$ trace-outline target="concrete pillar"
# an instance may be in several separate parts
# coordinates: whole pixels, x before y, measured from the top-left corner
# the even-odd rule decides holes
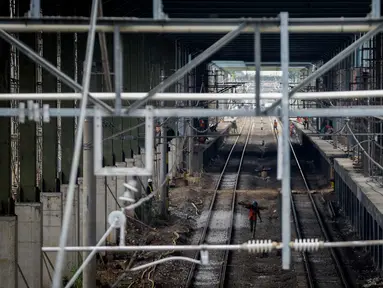
[[[132,92],[138,92],[138,84],[137,67],[141,64],[138,60],[138,52],[137,43],[139,35],[133,35],[131,34],[122,38],[123,46],[123,57],[124,65],[123,80],[125,91]],[[122,124],[124,129],[135,126],[140,122],[137,118],[130,118],[128,119],[124,118]],[[133,151],[134,155],[138,153],[138,139],[136,138],[131,140],[130,141],[130,147]],[[127,134],[138,137],[139,129],[134,129]],[[132,153],[125,151],[125,158],[130,158]],[[128,146],[123,149],[128,150]],[[125,102],[124,105],[128,105]],[[127,146],[127,144],[124,145]]]
[[[138,183],[138,190],[136,199],[138,199],[146,196],[146,188],[148,184],[148,181],[149,177],[144,176],[139,178],[141,182],[142,183]],[[138,216],[140,220],[146,223],[149,223],[149,219],[150,219],[149,215],[147,214],[146,213],[145,205],[141,205],[140,207],[135,210],[135,212]],[[134,159],[131,161],[134,161],[134,166],[141,168],[144,167],[144,162],[141,160],[145,158],[145,153],[140,154],[142,155],[134,155]],[[156,182],[153,182],[153,187],[154,189],[158,189],[158,187],[154,186]],[[158,175],[160,174],[156,174],[156,170],[154,170],[154,175]],[[155,178],[151,178],[152,180]]]
[[[43,123],[43,187],[41,187],[42,191],[51,192],[56,192],[57,164],[57,117],[51,117],[49,123]],[[57,47],[57,33],[43,33],[44,53],[44,58],[54,65],[57,65],[57,57],[56,53]],[[57,80],[51,73],[44,69],[43,70],[43,81],[42,85],[43,93],[56,92]],[[57,101],[46,101],[42,104],[48,104],[52,108],[57,107]]]
[[[20,184],[22,193],[20,199],[23,202],[33,202],[37,201],[35,192],[36,182],[36,147],[34,143],[36,143],[35,139],[36,135],[35,129],[36,125],[34,121],[27,121],[23,124],[20,124],[19,128],[20,136]],[[35,92],[35,64],[21,52],[19,57],[20,69],[20,93],[31,93]],[[20,36],[20,40],[31,48],[35,49],[35,34],[31,33],[22,33]]]
[[[105,182],[105,177],[103,176],[97,176],[96,179],[96,195],[97,205],[96,209],[97,213],[96,222],[97,227],[96,230],[97,239],[100,239],[104,234],[107,228],[107,219],[108,215],[107,210],[108,203],[107,198],[107,192]]]
[[[63,199],[64,194],[60,192],[42,192],[40,196],[42,205],[43,217],[42,215],[43,235],[43,246],[59,246],[59,239],[61,231],[61,227],[63,212]],[[43,258],[43,283],[42,287],[51,287],[52,284],[51,279],[55,270],[50,263],[55,264],[57,252],[50,252],[45,254],[45,261]],[[74,268],[78,267],[78,263],[75,260],[78,254],[72,253],[68,253],[66,256],[66,262],[64,266],[63,276],[67,278],[71,276],[71,273]],[[72,217],[73,228],[69,230],[68,241],[67,245],[71,246],[76,245],[74,240],[75,238],[77,225],[73,216]],[[65,190],[65,186],[60,187]],[[75,199],[74,203],[76,203]]]
[[[10,156],[11,154],[10,149],[11,145],[10,136],[10,117],[0,117],[0,172],[0,184],[2,188],[0,194],[0,215],[7,215],[7,204],[11,189],[11,160]],[[3,40],[0,45],[0,49],[5,52],[0,54],[0,66],[3,67],[3,73],[4,77],[0,81],[0,93],[8,93],[10,90],[9,80],[10,76],[9,70],[10,70],[9,66],[10,64],[9,49],[6,49],[6,44]],[[2,16],[9,17],[9,1],[1,1],[0,6],[0,15]],[[9,101],[0,101],[0,108],[9,108],[10,106]]]
[[[82,201],[79,198],[78,187],[76,184],[75,190],[75,194],[72,209],[71,222],[70,220],[71,225],[69,231],[67,245],[70,246],[80,246],[80,238],[82,238],[80,232],[80,227],[82,227],[79,215],[79,211],[81,210],[82,206],[80,206]],[[78,267],[79,259],[79,253],[69,253],[66,257],[67,260],[72,269],[75,267]],[[62,211],[64,211],[69,185],[63,184],[60,189],[62,194]]]
[[[62,117],[62,136],[61,140],[62,152],[62,164],[61,183],[68,185],[74,146],[75,121],[73,117]],[[62,71],[72,78],[74,78],[74,74],[75,70],[74,63],[73,34],[62,33],[61,36],[62,50],[61,61]],[[74,108],[74,101],[63,101],[60,105],[64,108]],[[71,88],[64,84],[62,84],[62,93],[75,92]],[[78,67],[79,72],[83,70],[83,61],[79,56]],[[81,73],[79,73],[79,80],[80,78]],[[82,164],[78,166],[82,167]],[[80,159],[80,164],[82,162]]]
[[[169,178],[172,179],[175,177],[175,173],[176,167],[177,166],[175,162],[176,158],[176,150],[174,144],[175,146],[175,139],[173,139],[170,143],[170,150],[168,153],[168,166]]]
[[[84,245],[83,240],[83,236],[82,238],[83,232],[83,227],[82,223],[83,215],[83,179],[84,178],[80,177],[78,179],[78,187],[77,185],[78,192],[77,190],[78,198],[78,212],[77,212],[79,216],[78,217],[78,225],[79,245]],[[79,257],[81,257],[80,254],[79,252]]]
[[[194,157],[193,160],[194,160],[192,164],[193,164],[193,171],[197,172],[198,173],[203,169],[204,157],[204,153],[198,150],[196,151],[195,149],[194,153]]]
[[[177,163],[179,168],[184,168],[184,155],[182,143],[183,143],[183,139],[179,138],[176,138],[177,144]],[[185,143],[187,143],[186,141]]]
[[[43,217],[42,221],[43,229],[43,246],[59,246],[59,238],[61,230],[62,214],[62,195],[60,192],[52,193],[48,192],[48,193],[43,192],[40,196],[43,209]],[[56,257],[56,253],[46,253],[45,256],[46,258],[43,262],[43,287],[51,287],[52,283],[51,278],[54,272],[54,268],[48,263],[55,263]]]
[[[0,218],[0,277],[0,287],[8,288],[18,287],[17,274],[17,216],[4,216]]]
[[[118,206],[117,204],[118,198],[116,186],[116,177],[112,176],[114,177],[106,177],[106,182],[105,187],[106,185],[107,201],[107,206],[108,212],[106,216],[108,216],[111,211],[117,210]],[[117,239],[115,231],[113,231],[109,236],[106,241],[112,244],[117,244]],[[109,226],[108,222],[106,223],[106,230]]]
[[[0,172],[0,184],[2,188],[0,194],[0,215],[6,214],[6,211],[2,211],[2,205],[5,209],[11,189],[11,153],[10,149],[11,145],[10,136],[10,117],[0,117]],[[3,41],[0,45],[4,52],[0,54],[0,64],[3,69],[4,76],[0,81],[0,93],[7,93],[10,91],[9,74],[10,57],[9,56],[9,49],[5,49],[6,45]],[[3,16],[9,17],[9,1],[1,1],[0,8],[0,15]],[[0,101],[0,107],[5,108],[11,107],[9,101]]]
[[[0,174],[0,184],[2,188],[0,194],[0,215],[6,213],[6,211],[2,211],[2,206],[5,208],[9,198],[11,189],[11,159],[10,155],[11,155],[10,149],[11,145],[10,140],[10,125],[11,117],[0,117],[0,168],[1,173]],[[9,103],[4,101],[0,101],[0,107],[9,107]]]
[[[42,287],[42,254],[41,250],[42,244],[42,207],[41,203],[16,203],[15,210],[15,214],[17,215],[18,255],[18,264],[20,268],[18,274],[18,288],[30,287],[31,288],[38,288]],[[24,276],[27,283],[27,285],[24,280]]]
[[[123,162],[126,156],[124,153],[123,137],[123,135],[113,138],[112,142],[113,150],[113,154],[115,158],[114,161],[117,162]],[[121,117],[116,117],[113,119],[114,125],[114,133],[117,133],[123,130],[124,130],[123,123],[123,118]]]
[[[115,142],[111,139],[110,139],[103,141],[103,152],[104,166],[113,166],[114,164],[114,155],[113,142]],[[104,118],[103,119],[103,138],[106,139],[111,137],[116,132],[114,125],[114,118],[112,117],[106,117]]]

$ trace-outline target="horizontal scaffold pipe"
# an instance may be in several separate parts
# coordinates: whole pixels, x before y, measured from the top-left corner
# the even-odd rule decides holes
[[[255,93],[157,93],[151,100],[164,101],[189,101],[212,100],[255,100]],[[299,92],[294,94],[291,99],[302,100],[316,100],[321,99],[325,100],[332,99],[347,99],[368,98],[383,97],[383,90],[360,90],[358,91],[337,91],[315,92]],[[59,100],[63,101],[68,100],[81,100],[81,93],[9,93],[2,93],[0,96],[0,100],[4,100],[8,101],[13,100]],[[136,100],[143,99],[148,93],[140,93],[121,93],[122,100]],[[116,98],[115,93],[90,93],[91,97],[101,100],[112,100]],[[261,99],[268,100],[281,99],[281,93],[261,93]]]
[[[379,117],[383,116],[383,106],[357,106],[355,107],[343,107],[319,108],[301,109],[289,110],[289,116],[292,117],[354,117]],[[207,117],[222,117],[226,116],[231,117],[247,117],[256,116],[256,109],[237,109],[229,110],[194,108],[163,108],[159,109],[153,109],[152,113],[154,117],[175,117],[180,118],[184,117],[188,118]],[[50,108],[48,109],[40,109],[41,116],[48,111],[48,114],[43,117],[79,117],[80,113],[80,109],[72,108]],[[26,117],[28,113],[28,109],[8,108],[0,108],[0,117]],[[147,113],[146,109],[137,109],[126,115],[127,109],[122,109],[120,117],[145,117]],[[95,114],[94,109],[87,109],[86,115],[92,118]],[[280,115],[278,111],[274,111],[269,115],[279,117]],[[101,117],[110,117],[110,114],[101,111]]]
[[[254,33],[254,24],[260,24],[260,33],[280,33],[280,18],[248,18],[226,19],[167,19],[161,20],[118,17],[104,17],[98,19],[96,30],[99,32],[114,32],[114,26],[119,25],[121,33],[226,33],[231,31],[244,22],[249,26],[241,32],[243,33]],[[289,18],[289,33],[359,33],[366,32],[374,28],[383,21],[383,18],[340,18]],[[38,19],[22,18],[12,18],[2,17],[0,20],[0,29],[10,32],[66,32],[70,33],[79,32],[88,32],[89,28],[89,19],[85,17],[42,17]]]

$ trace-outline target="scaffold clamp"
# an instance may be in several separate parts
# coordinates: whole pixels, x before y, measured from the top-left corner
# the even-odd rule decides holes
[[[19,112],[18,117],[19,123],[25,123],[26,114],[28,116],[28,120],[38,122],[42,119],[44,123],[49,123],[50,121],[49,104],[44,104],[42,110],[39,103],[35,103],[31,100],[30,99],[27,103],[27,108],[24,102],[20,102],[19,105]]]

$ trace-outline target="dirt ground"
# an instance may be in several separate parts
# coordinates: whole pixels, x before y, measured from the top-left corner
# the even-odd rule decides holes
[[[191,244],[193,241],[194,230],[197,226],[197,220],[202,212],[210,202],[211,191],[209,189],[210,183],[206,183],[203,181],[190,181],[187,187],[183,181],[179,181],[176,188],[170,189],[169,194],[169,211],[170,213],[168,221],[162,221],[155,217],[150,224],[150,227],[128,219],[128,231],[126,239],[127,245],[154,245]],[[139,288],[154,287],[184,287],[190,264],[180,261],[169,262],[135,272],[128,272],[124,278],[117,287],[135,287]],[[132,268],[170,256],[187,256],[192,257],[194,253],[182,254],[179,252],[170,251],[161,253],[155,252],[123,253],[116,253],[108,255],[98,260],[98,287],[111,287],[127,268]],[[158,198],[154,201],[158,202]]]

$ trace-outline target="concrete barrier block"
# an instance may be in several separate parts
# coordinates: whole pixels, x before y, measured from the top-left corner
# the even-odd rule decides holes
[[[0,219],[0,284],[0,288],[9,288],[18,287],[17,274],[17,216],[1,216]]]
[[[80,210],[82,210],[82,206],[80,206],[79,198],[80,198],[78,185],[75,185],[75,191],[74,198],[72,206],[72,212],[70,222],[71,224],[69,228],[68,235],[67,246],[79,246],[82,235],[79,230],[82,225],[79,215]],[[73,252],[67,254],[66,258],[68,263],[69,269],[73,269],[79,265],[80,258],[79,257],[79,253],[71,253]],[[66,202],[69,185],[64,184],[60,187],[62,195],[62,211],[64,211]],[[63,213],[62,216],[63,218]]]
[[[96,219],[97,227],[96,231],[97,239],[100,239],[104,234],[108,226],[107,221],[107,214],[108,216],[107,207],[107,198],[105,178],[104,176],[96,176],[96,202],[97,200],[96,208],[97,214]]]
[[[181,138],[175,138],[177,145],[177,151],[176,155],[177,159],[177,166],[180,168],[184,167],[183,166],[183,161],[184,163],[183,155],[184,157],[182,142],[183,144],[183,139]]]
[[[42,218],[43,240],[43,246],[59,246],[59,239],[61,231],[62,215],[62,192],[42,192],[40,195],[42,206]],[[51,287],[52,283],[51,278],[53,277],[54,269],[50,264],[54,265],[56,260],[56,252],[49,252],[42,255],[46,257],[43,260],[43,283],[42,287]],[[66,268],[63,274],[68,274],[68,270]]]
[[[18,272],[18,287],[21,288],[27,287],[34,288],[40,288],[42,285],[42,254],[41,250],[42,244],[42,203],[16,203],[15,210],[15,214],[17,215],[18,255],[18,264],[20,268]]]
[[[83,231],[82,227],[83,211],[82,207],[84,199],[83,190],[83,178],[81,177],[82,178],[78,178],[78,188],[77,186],[78,192],[77,191],[78,199],[78,223],[77,221],[78,225],[79,240],[80,246],[83,246],[83,242],[82,231]]]

